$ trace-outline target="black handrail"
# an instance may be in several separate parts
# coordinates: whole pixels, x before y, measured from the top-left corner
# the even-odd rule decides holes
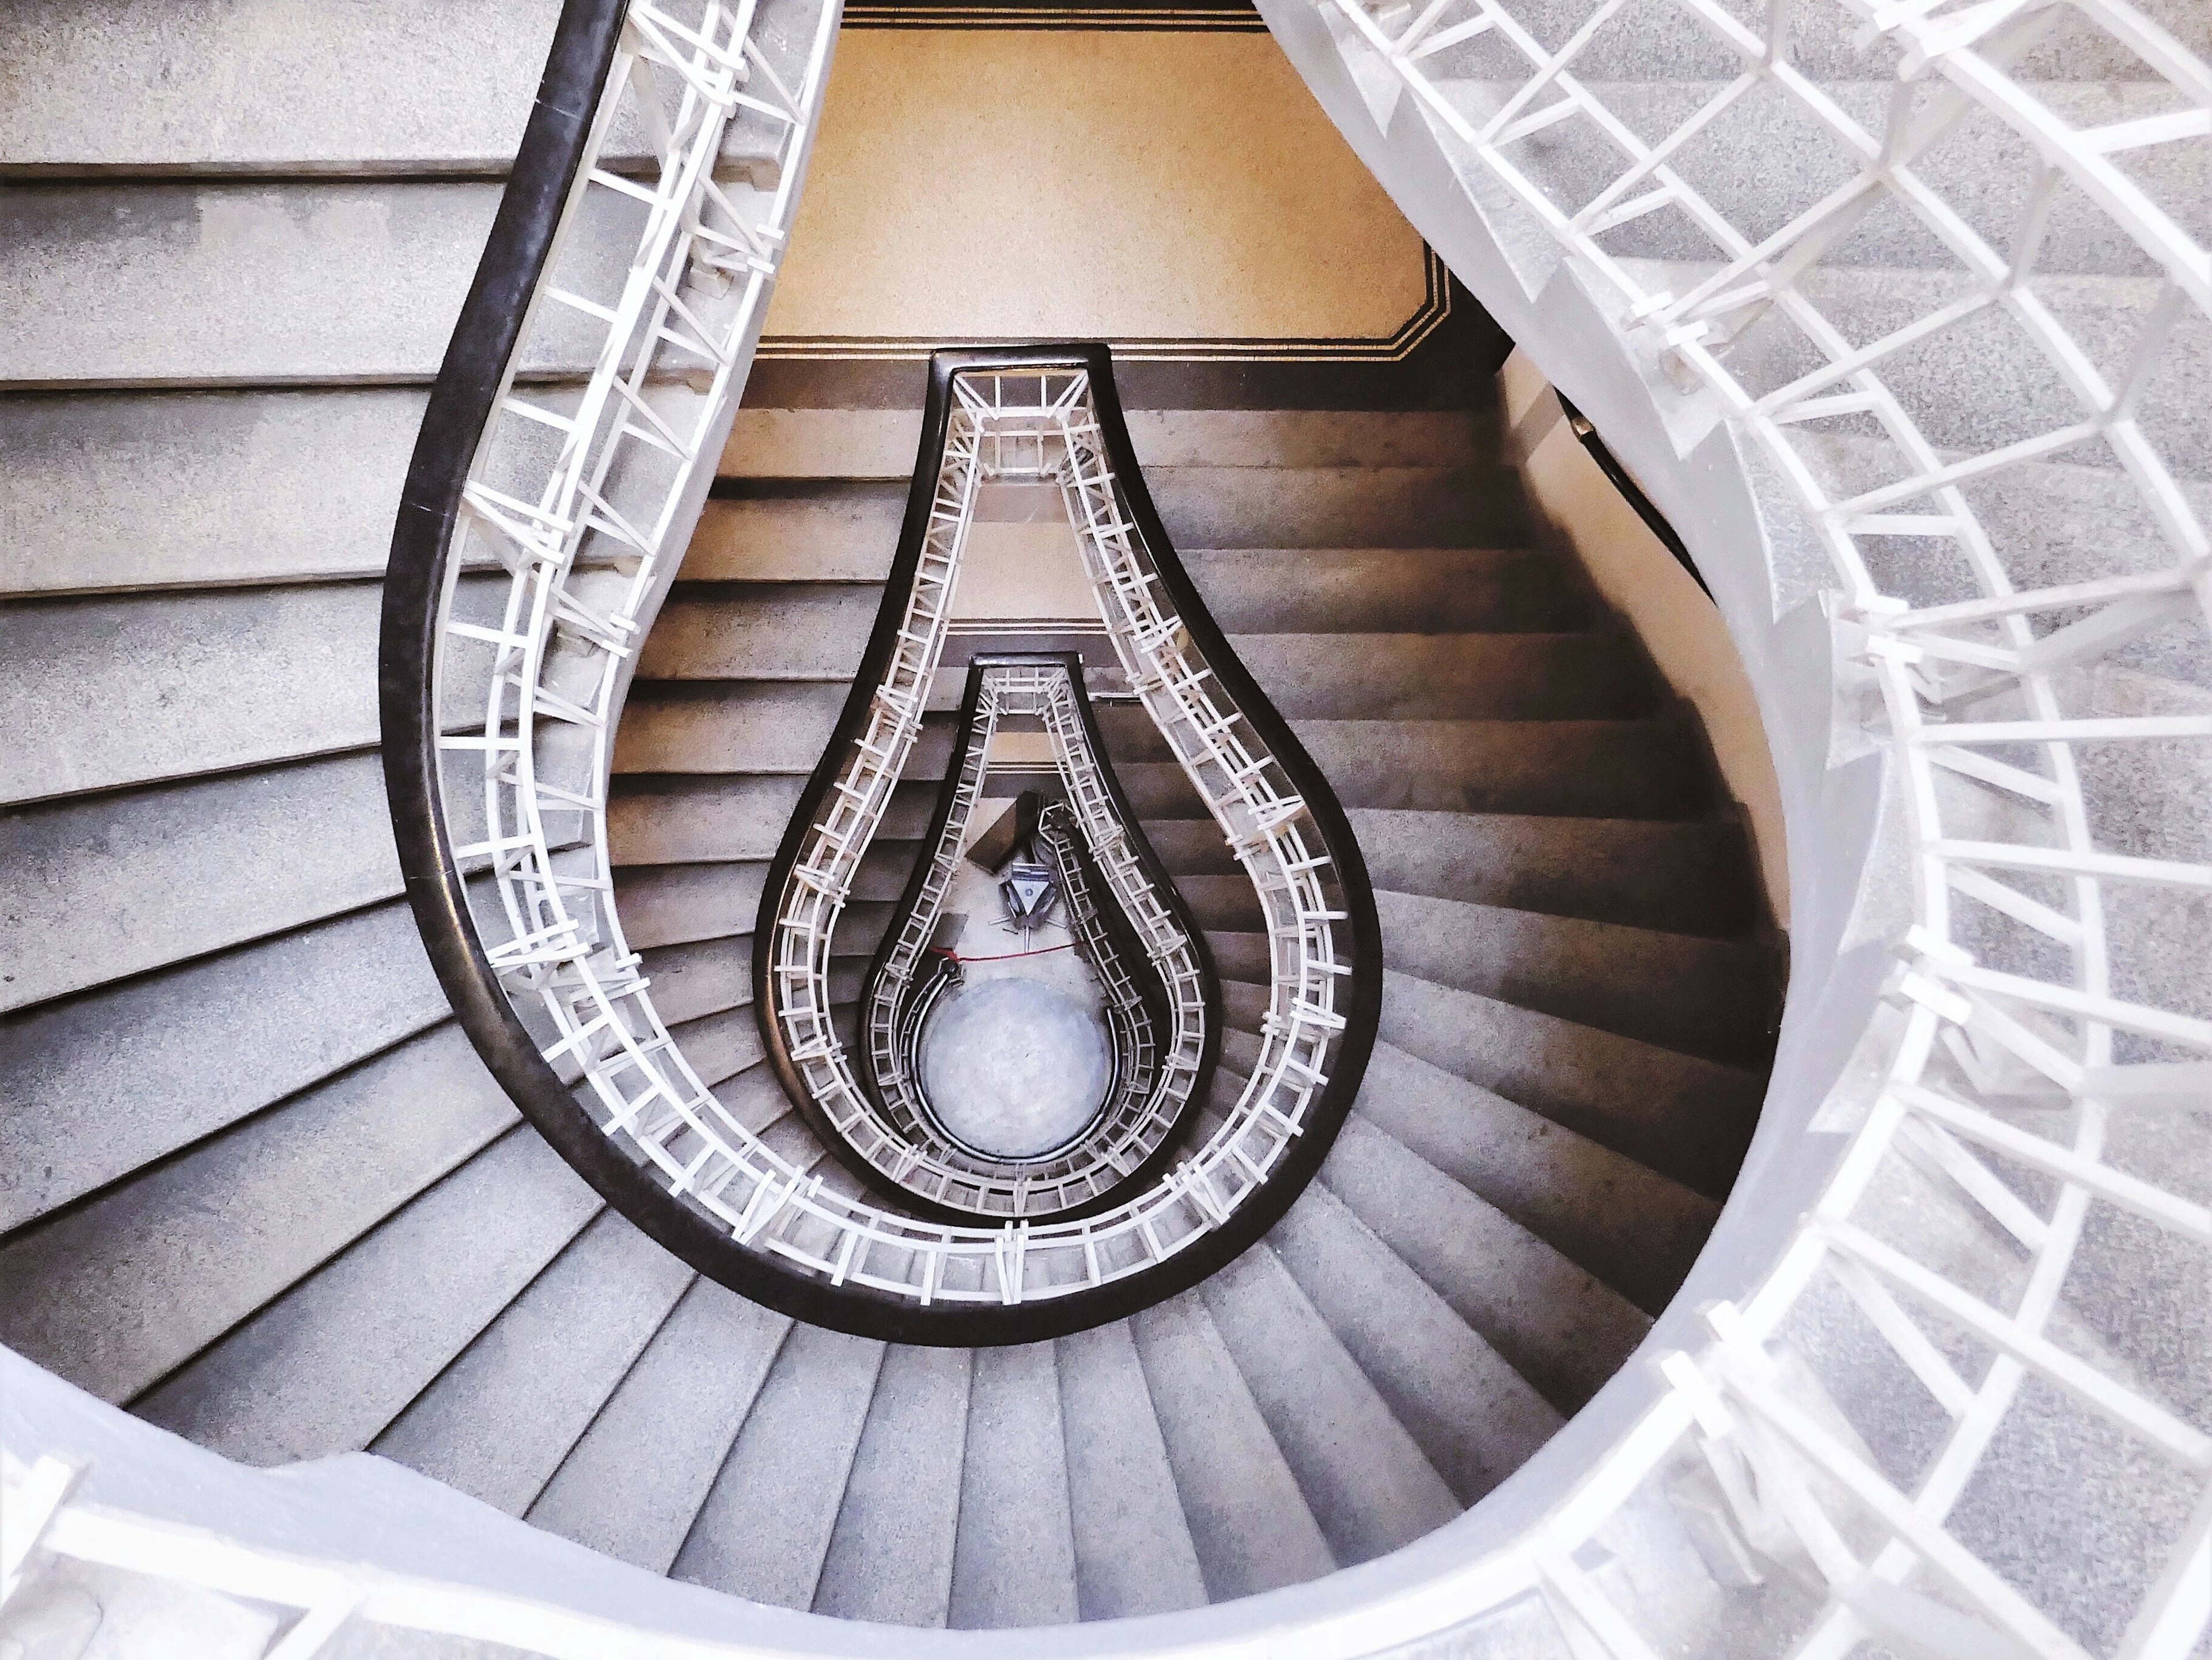
[[[1098,761],[1109,801],[1144,875],[1186,936],[1197,962],[1206,1024],[1200,1065],[1188,1097],[1159,1146],[1110,1188],[1077,1205],[1036,1214],[1033,1221],[1077,1220],[1113,1207],[1164,1174],[1203,1104],[1218,1063],[1224,1011],[1211,948],[1183,897],[1145,835],[1107,754],[1083,680],[1082,657],[1073,651],[981,654],[970,663],[953,749],[916,861],[863,982],[860,1006],[871,1006],[896,948],[900,924],[921,903],[933,851],[945,838],[969,745],[972,741],[986,668],[1013,665],[1054,665],[1066,669],[1086,743]],[[866,1159],[829,1120],[802,1081],[779,1071],[803,1116],[833,1155],[874,1192],[921,1215],[969,1225],[990,1219],[970,1211],[939,1205],[894,1183]],[[1101,917],[1139,986],[1158,973],[1139,945],[1132,925],[1109,903]],[[876,627],[896,633],[903,617],[910,591],[886,587]],[[885,1107],[872,1046],[864,1037],[859,1079],[879,1109]],[[763,986],[762,942],[773,925],[769,891],[765,891],[755,938],[755,985]],[[1074,851],[1095,891],[1109,894],[1079,837]],[[840,766],[850,751],[832,742],[822,765]],[[769,1005],[761,1001],[758,1016],[764,1026],[774,1022]],[[810,824],[811,818],[795,815],[793,825]]]
[[[1613,486],[1710,599],[1712,592],[1679,534],[1625,468],[1589,420],[1564,393],[1557,393],[1569,428]]]
[[[1221,1225],[1150,1272],[1061,1298],[1010,1305],[921,1305],[863,1286],[836,1285],[737,1243],[719,1222],[674,1195],[603,1130],[539,1051],[489,960],[443,818],[434,691],[441,607],[465,486],[570,194],[620,33],[625,0],[568,0],[508,184],[430,397],[404,488],[384,593],[378,664],[382,755],[395,841],[409,900],[432,965],[463,1029],[491,1073],[538,1133],[617,1210],[682,1260],[737,1292],[800,1321],[885,1341],[961,1347],[1038,1341],[1122,1317],[1198,1283],[1261,1237],[1313,1177],[1347,1113],[1370,1053],[1379,1011],[1382,966],[1373,893],[1348,823],[1310,757],[1234,656],[1182,569],[1141,483],[1103,345],[938,355],[921,449],[933,480],[946,426],[950,376],[959,368],[1030,368],[1050,362],[1087,368],[1110,462],[1168,595],[1224,688],[1304,798],[1337,869],[1352,947],[1346,1018],[1330,1080],[1310,1103],[1307,1123],[1267,1183]],[[886,644],[872,639],[831,749],[850,740],[855,714],[883,672]],[[821,806],[817,772],[769,876],[770,894],[788,877],[793,839]],[[929,498],[911,497],[892,581],[917,558]],[[770,1054],[787,1079],[790,1062],[771,1028]]]

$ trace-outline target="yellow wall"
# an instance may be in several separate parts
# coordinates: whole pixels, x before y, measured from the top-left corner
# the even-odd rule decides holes
[[[783,273],[766,321],[769,356],[781,340],[928,342],[1062,336],[1136,340],[1389,338],[1422,307],[1427,283],[1421,243],[1264,33],[854,29],[837,44],[822,129]]]

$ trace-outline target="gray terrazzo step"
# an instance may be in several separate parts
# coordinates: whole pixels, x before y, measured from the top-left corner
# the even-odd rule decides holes
[[[1307,1188],[1267,1237],[1267,1249],[1296,1285],[1460,1504],[1471,1505],[1528,1460],[1562,1423],[1561,1415],[1451,1308],[1324,1185]]]
[[[1650,1327],[1649,1317],[1565,1256],[1355,1115],[1340,1134],[1325,1167],[1324,1182],[1352,1213],[1438,1292],[1475,1333],[1560,1413],[1571,1414],[1617,1371]]]
[[[678,1578],[771,1604],[804,1609],[812,1603],[887,1346],[804,1324],[793,1329],[669,1572]]]
[[[0,1341],[104,1399],[130,1401],[477,1152],[516,1122],[516,1113],[457,1027],[447,1024],[148,1169],[0,1246],[0,1273],[12,1290],[0,1316]]]
[[[292,182],[244,184],[118,183],[6,186],[0,197],[0,241],[9,247],[8,279],[0,288],[0,384],[61,388],[231,386],[428,380],[439,365],[502,189],[494,182],[410,183]],[[579,373],[592,361],[586,318],[577,316],[534,328],[526,371]],[[592,225],[577,247],[611,261],[611,226]],[[67,313],[69,331],[43,327],[39,319]]]
[[[1763,1092],[1764,1074],[1727,1067],[1386,970],[1379,1036],[1410,1054],[1504,1096],[1711,1197],[1724,1196],[1748,1141]]]
[[[0,961],[9,963],[0,985],[0,1009],[18,1007],[247,942],[393,897],[401,890],[380,766],[375,755],[352,755],[112,797],[86,798],[25,810],[0,821],[0,865],[11,872],[12,913],[0,921]]]
[[[1356,1105],[1359,1118],[1389,1135],[1655,1316],[1684,1280],[1718,1216],[1718,1203],[1623,1155],[1386,1042],[1376,1043]]]
[[[677,1557],[792,1323],[702,1277],[694,1280],[526,1512],[528,1521],[539,1527],[655,1572],[665,1572]]]
[[[1197,1293],[1187,1292],[1133,1316],[1130,1323],[1188,1526],[1211,1600],[1218,1602],[1320,1577],[1336,1566],[1327,1541],[1237,1365]]]
[[[1500,466],[1485,465],[1441,467],[1230,467],[1195,465],[1146,469],[1146,482],[1170,539],[1177,547],[1264,548],[1500,547],[1517,542],[1524,528],[1518,481]]]
[[[1592,610],[1571,566],[1550,554],[1482,548],[1184,548],[1177,551],[1218,625],[1229,633],[1436,633],[1547,631],[1585,627]]]
[[[957,1533],[945,1624],[958,1629],[984,1629],[1072,1623],[1080,1616],[1071,1496],[1071,1475],[1054,1344],[974,1350],[957,1511]]]
[[[550,0],[412,0],[357,9],[279,0],[244,7],[183,9],[140,0],[109,0],[106,4],[55,6],[16,33],[0,87],[0,169],[216,167],[266,171],[280,166],[449,167],[460,160],[511,157],[540,76],[559,7]],[[347,72],[402,57],[405,73]]]
[[[684,582],[675,587],[648,635],[637,670],[641,679],[825,679],[846,684],[856,670],[881,603],[881,588],[873,584],[846,582]]]
[[[0,497],[0,593],[55,593],[380,576],[389,559],[393,520],[426,396],[421,389],[365,387],[338,390],[16,395],[0,398],[0,444],[15,487]]]
[[[1193,465],[1241,467],[1452,466],[1482,459],[1497,451],[1498,411],[1490,405],[1466,410],[1124,409],[1138,464],[1146,470]],[[740,410],[719,470],[726,478],[780,482],[822,479],[905,481],[911,476],[920,437],[921,411],[912,409],[760,408]]]
[[[535,1133],[518,1127],[410,1203],[340,1256],[240,1325],[133,1405],[140,1415],[234,1459],[264,1465],[348,1451],[367,1445],[601,1208],[599,1200]]]
[[[1054,1346],[1065,1438],[1077,1597],[1081,1618],[1090,1621],[1204,1606],[1207,1592],[1146,1376],[1127,1321],[1060,1339]]]
[[[450,1008],[424,958],[411,912],[394,902],[0,1022],[11,1088],[40,1110],[0,1113],[0,1233],[100,1187],[447,1018]]]
[[[848,688],[827,682],[650,682],[633,687],[617,735],[614,765],[617,773],[707,774],[811,773],[834,730]],[[927,718],[902,776],[912,779],[940,779],[951,752],[951,717]]]
[[[609,800],[609,839],[612,860],[617,866],[772,859],[803,787],[804,778],[790,775],[677,775],[617,776]],[[917,780],[896,787],[879,834],[894,841],[917,838],[925,832],[936,793],[933,783]]]
[[[834,1617],[939,1628],[947,1621],[962,1496],[964,1445],[969,1414],[972,1352],[964,1349],[894,1346],[886,1350],[812,1602],[812,1611]]]
[[[1756,887],[1742,827],[1720,819],[1674,822],[1360,809],[1349,815],[1377,890],[1716,937],[1734,937],[1753,927]]]
[[[16,604],[0,612],[0,724],[17,739],[0,769],[0,801],[22,802],[228,770],[372,746],[380,737],[375,686],[380,584],[348,583]],[[445,691],[448,717],[482,705],[489,663],[453,674]]]
[[[1671,721],[1295,721],[1293,728],[1346,806],[1657,818],[1693,818],[1711,800],[1705,762],[1682,728]]]
[[[1764,1063],[1770,1056],[1778,1005],[1771,958],[1764,946],[1385,891],[1376,896],[1387,966],[1400,972],[1679,1050],[1735,1064]]]
[[[888,576],[900,532],[913,459],[911,449],[899,478],[870,483],[840,479],[765,479],[717,487],[725,492],[708,502],[678,574],[683,581],[847,581],[881,585]]]
[[[520,1516],[531,1506],[695,1279],[694,1271],[611,1210],[603,1211],[371,1444],[371,1450],[508,1512]]]
[[[627,938],[634,947],[644,948],[751,933],[756,925],[766,870],[765,861],[628,868],[617,882],[617,903]],[[893,901],[902,891],[914,853],[913,844],[879,843],[862,862],[854,898],[842,911],[834,947],[840,954],[871,954],[888,922]]]
[[[1639,719],[1653,714],[1657,700],[1655,679],[1635,642],[1624,635],[1594,632],[1567,634],[1426,634],[1279,633],[1232,635],[1230,644],[1285,719],[1447,719],[1565,720]]]
[[[1247,1251],[1202,1283],[1199,1292],[1340,1566],[1368,1560],[1423,1535],[1459,1513],[1458,1500],[1273,1253],[1262,1244]]]

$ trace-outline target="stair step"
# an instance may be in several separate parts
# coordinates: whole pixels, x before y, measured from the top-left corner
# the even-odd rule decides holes
[[[1247,1251],[1203,1282],[1199,1293],[1340,1566],[1369,1560],[1424,1535],[1459,1513],[1459,1502],[1282,1264],[1263,1243]]]
[[[1649,818],[1692,818],[1705,810],[1711,799],[1705,763],[1682,728],[1670,721],[1294,721],[1292,727],[1346,808],[1397,808]]]
[[[793,775],[680,775],[617,776],[608,803],[609,842],[615,865],[665,865],[773,858],[805,781]],[[917,781],[896,787],[878,835],[890,840],[915,840],[925,833],[937,792],[933,782]]]
[[[1178,552],[1218,625],[1229,633],[1442,633],[1550,631],[1587,627],[1592,609],[1570,567],[1551,554],[1487,548],[1179,548]]]
[[[50,1005],[9,1023],[5,1038],[13,1084],[39,1111],[0,1113],[0,1235],[218,1130],[447,1018],[450,1007],[423,955],[411,911],[394,902],[143,978]],[[239,1067],[241,1054],[255,1058],[250,1070]]]
[[[598,1198],[544,1140],[520,1126],[403,1207],[363,1238],[248,1319],[132,1405],[137,1414],[235,1460],[262,1466],[327,1456],[365,1447],[602,1208]]]
[[[625,934],[634,946],[642,947],[752,932],[758,916],[768,860],[747,860],[651,866],[634,865],[617,869],[615,893]],[[919,844],[879,838],[863,856],[837,930],[836,948],[841,954],[872,954],[896,900],[902,896]]]
[[[887,579],[896,551],[906,505],[914,451],[910,449],[899,477],[875,483],[836,479],[779,478],[718,483],[687,549],[679,575],[681,581],[840,581],[880,585]]]
[[[1070,1461],[1065,1434],[1054,1345],[1042,1344],[974,1350],[947,1624],[956,1629],[988,1629],[1073,1623],[1080,1617],[1071,1493]]]
[[[1386,970],[1379,1036],[1407,1053],[1513,1100],[1711,1197],[1725,1197],[1751,1134],[1764,1091],[1765,1077]]]
[[[532,1524],[654,1572],[668,1572],[791,1328],[791,1322],[701,1276],[695,1278],[526,1512]]]
[[[1187,1292],[1134,1315],[1130,1323],[1188,1530],[1211,1600],[1220,1602],[1322,1577],[1336,1566],[1331,1550],[1237,1365],[1197,1292]]]
[[[1232,635],[1230,643],[1279,714],[1287,720],[1635,720],[1652,715],[1656,703],[1654,678],[1637,645],[1620,634],[1585,633],[1452,634],[1278,633]]]
[[[811,773],[832,735],[847,694],[846,686],[825,683],[747,681],[645,683],[634,687],[617,738],[614,767],[617,773],[713,774]],[[933,715],[927,719],[902,777],[912,779],[941,779],[951,752],[952,720]]]
[[[0,1314],[0,1340],[102,1399],[120,1402],[136,1396],[485,1146],[515,1122],[516,1113],[457,1027],[447,1024],[149,1169],[0,1247],[0,1270],[14,1293]]]
[[[640,659],[638,674],[644,680],[724,679],[821,679],[848,683],[856,671],[881,605],[882,589],[877,584],[813,581],[686,582],[678,582],[653,625]]]
[[[672,1577],[759,1602],[804,1610],[811,1605],[877,1383],[886,1345],[800,1323],[793,1328],[670,1571]]]
[[[527,1511],[696,1277],[691,1269],[619,1214],[604,1210],[371,1445],[370,1450],[517,1517]]]
[[[970,1394],[971,1351],[894,1345],[886,1351],[812,1602],[813,1612],[834,1617],[925,1627],[945,1627],[951,1599]]]
[[[1503,547],[1520,542],[1525,526],[1518,480],[1501,465],[1236,467],[1195,465],[1146,469],[1146,483],[1170,541],[1176,547],[1264,548]]]
[[[254,386],[307,382],[429,380],[441,360],[503,187],[492,182],[293,181],[242,184],[126,182],[12,188],[6,214],[12,278],[0,296],[0,384],[54,388]],[[595,319],[563,315],[533,329],[520,368],[525,374],[587,373],[593,356]],[[570,258],[607,258],[625,228],[593,204]],[[70,316],[67,331],[43,326],[40,319]]]
[[[1490,906],[1383,891],[1376,896],[1387,966],[1399,972],[1686,1053],[1738,1065],[1763,1065],[1770,1060],[1780,999],[1773,958],[1765,947]]]
[[[345,388],[342,390],[0,395],[0,441],[15,486],[0,506],[0,593],[29,593],[279,582],[323,578],[380,577],[390,556],[393,520],[427,394],[414,388]]]
[[[1707,763],[1676,720],[1301,719],[1290,724],[1347,810],[1382,809],[1650,820],[1694,818],[1707,810],[1711,796]],[[1098,711],[1101,732],[1133,808],[1141,820],[1206,818],[1202,802],[1141,708],[1109,704]]]
[[[401,888],[380,766],[375,755],[351,755],[112,797],[81,799],[18,812],[0,825],[0,860],[13,873],[15,903],[5,956],[14,962],[0,988],[0,1010],[15,1008],[264,937],[397,896]]]
[[[1371,410],[1266,409],[1127,409],[1124,414],[1139,463],[1146,471],[1182,466],[1249,467],[1449,466],[1474,464],[1498,453],[1496,408],[1469,410]],[[724,477],[771,481],[807,479],[908,479],[921,437],[919,409],[761,409],[740,410],[719,470]]]
[[[1471,1329],[1466,1321],[1324,1185],[1308,1187],[1267,1237],[1267,1245],[1462,1505],[1472,1505],[1532,1456],[1563,1422],[1561,1415]]]
[[[356,11],[290,4],[179,13],[142,0],[124,0],[91,10],[73,9],[18,32],[11,48],[10,96],[0,108],[0,172],[41,169],[346,170],[362,167],[446,171],[488,158],[510,161],[544,66],[558,8],[546,0],[515,6],[480,0],[448,4],[417,0]],[[388,64],[403,56],[407,73],[365,76],[348,71],[363,64]]]
[[[1716,938],[1739,936],[1755,925],[1755,878],[1741,826],[1720,819],[1676,822],[1362,809],[1349,815],[1376,889]]]
[[[1324,1169],[1323,1181],[1335,1195],[1398,1256],[1439,1292],[1471,1329],[1561,1414],[1572,1414],[1619,1369],[1650,1328],[1649,1317],[1566,1257],[1355,1114],[1340,1134]]]
[[[1718,1203],[1623,1155],[1386,1042],[1376,1043],[1356,1104],[1358,1115],[1656,1317],[1687,1274],[1718,1216]]]
[[[1181,1610],[1206,1604],[1207,1592],[1151,1390],[1129,1323],[1123,1321],[1060,1339],[1054,1345],[1064,1430],[1079,1617],[1087,1621]]]

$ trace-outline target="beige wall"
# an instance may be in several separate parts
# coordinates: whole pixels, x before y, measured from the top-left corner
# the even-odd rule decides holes
[[[1428,284],[1422,244],[1265,33],[865,29],[847,31],[836,48],[823,125],[788,254],[766,322],[768,356],[798,337],[927,342],[1057,336],[1139,340],[1389,338],[1423,307]]]
[[[1555,393],[1526,356],[1516,350],[1500,375],[1510,458],[1520,466],[1531,501],[1553,532],[1578,553],[1604,598],[1633,625],[1670,688],[1695,708],[1704,722],[1728,791],[1746,812],[1768,899],[1777,921],[1786,929],[1790,921],[1786,842],[1776,773],[1749,680],[1717,610],[1601,471],[1565,422]]]

